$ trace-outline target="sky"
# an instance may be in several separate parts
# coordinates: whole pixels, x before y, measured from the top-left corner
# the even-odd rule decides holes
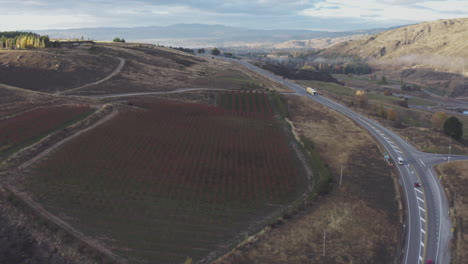
[[[440,19],[468,17],[468,0],[433,0],[429,1],[411,0],[220,0],[75,0],[0,0],[0,10],[1,16],[0,31],[11,30],[30,30],[105,27],[122,27],[163,26],[175,24],[219,24],[229,26],[258,29],[301,29],[335,31],[341,31],[387,27],[411,24]]]

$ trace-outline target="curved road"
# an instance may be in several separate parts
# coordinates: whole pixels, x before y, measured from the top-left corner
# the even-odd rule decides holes
[[[297,93],[325,106],[333,109],[347,116],[366,129],[383,145],[394,161],[399,157],[404,158],[404,165],[396,165],[400,175],[399,181],[404,190],[406,201],[407,217],[405,227],[406,237],[402,261],[405,264],[419,264],[431,260],[437,264],[445,264],[450,263],[450,253],[449,246],[452,235],[451,230],[452,226],[449,216],[449,208],[444,191],[432,168],[434,165],[452,160],[468,160],[468,156],[461,156],[451,155],[449,159],[447,155],[423,153],[419,151],[402,139],[395,133],[376,122],[353,111],[331,100],[319,95],[313,96],[307,93],[303,87],[273,74],[244,61],[227,59],[241,64],[247,68],[288,87]],[[419,180],[421,187],[416,189],[413,184]]]

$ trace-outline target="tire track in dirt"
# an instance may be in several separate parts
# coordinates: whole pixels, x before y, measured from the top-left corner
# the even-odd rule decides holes
[[[38,203],[33,200],[27,193],[20,191],[11,185],[5,185],[4,187],[24,202],[30,207],[37,212],[42,216],[55,224],[90,247],[95,249],[109,258],[115,263],[120,263],[124,264],[127,263],[124,259],[118,256],[113,253],[108,249],[97,241],[87,236],[80,232],[69,224],[58,217],[49,212],[43,207]]]
[[[17,170],[21,170],[29,166],[35,162],[59,147],[70,140],[104,123],[108,121],[117,115],[118,111],[117,110],[113,110],[112,112],[94,124],[84,129],[79,131],[72,135],[60,141],[55,144],[34,157],[28,161],[25,162],[17,167]]]
[[[110,79],[121,72],[121,71],[125,65],[126,61],[125,59],[119,57],[117,58],[120,62],[119,65],[115,68],[113,72],[106,77],[102,79],[95,82],[91,83],[78,87],[67,90],[61,92],[57,92],[57,94],[64,94],[77,90],[85,88],[99,84],[104,82]]]
[[[115,263],[120,263],[124,264],[128,262],[112,252],[98,241],[85,235],[63,220],[48,211],[39,203],[35,201],[25,192],[19,190],[11,184],[5,183],[4,187],[39,214],[51,222],[55,224],[73,236],[80,241],[93,248],[109,258]],[[48,154],[62,145],[86,132],[91,130],[104,123],[114,118],[118,114],[118,110],[114,110],[94,124],[56,143],[33,158],[17,167],[17,171],[20,171],[32,165],[32,164]]]

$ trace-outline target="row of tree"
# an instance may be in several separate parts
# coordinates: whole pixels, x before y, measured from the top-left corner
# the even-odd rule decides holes
[[[170,47],[170,48],[184,52],[191,54],[195,54],[195,51],[193,49],[181,47]]]
[[[29,32],[0,32],[0,49],[38,49],[51,47],[52,45],[48,36],[41,36],[37,34]]]
[[[126,42],[124,38],[115,37],[113,40],[113,42],[118,43],[125,43]],[[82,38],[83,40],[83,37]]]

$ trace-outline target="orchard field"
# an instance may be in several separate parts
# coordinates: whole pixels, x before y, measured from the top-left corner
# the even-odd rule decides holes
[[[72,122],[88,115],[93,111],[88,105],[64,105],[66,106],[43,107],[20,114],[16,116],[0,120],[0,159],[5,156],[21,147],[24,147],[44,137],[55,130],[68,125]]]
[[[64,219],[86,234],[98,239],[131,263],[183,263],[188,256],[195,261],[203,259],[210,252],[228,247],[269,215],[296,198],[306,187],[296,159],[282,128],[272,115],[266,94],[260,93],[236,93],[228,92],[219,94],[219,106],[214,106],[158,100],[133,100],[129,102],[133,109],[120,113],[113,119],[67,143],[35,165],[25,179],[23,188],[47,209]]]

